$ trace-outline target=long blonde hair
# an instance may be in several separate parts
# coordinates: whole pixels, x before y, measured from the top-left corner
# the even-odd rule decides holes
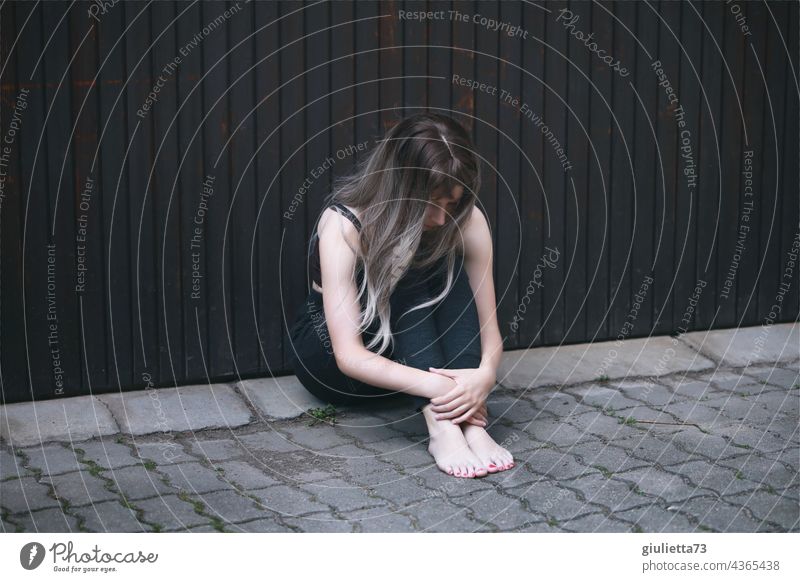
[[[427,112],[407,117],[398,122],[363,160],[357,163],[351,173],[335,180],[332,194],[327,197],[326,206],[337,201],[357,210],[362,226],[360,233],[360,248],[354,249],[357,266],[353,274],[361,305],[360,330],[365,331],[376,318],[380,325],[374,336],[366,346],[369,350],[380,343],[377,354],[383,353],[392,343],[389,299],[398,282],[409,268],[425,269],[446,256],[446,285],[440,294],[425,303],[412,307],[408,312],[435,304],[448,294],[452,285],[457,254],[463,254],[463,232],[475,205],[481,181],[480,164],[469,135],[461,125],[449,117],[437,113]],[[463,193],[455,209],[442,227],[427,231],[423,230],[424,214],[432,193],[442,186],[449,192],[457,185],[463,186]],[[363,274],[360,285],[356,276],[360,268]]]

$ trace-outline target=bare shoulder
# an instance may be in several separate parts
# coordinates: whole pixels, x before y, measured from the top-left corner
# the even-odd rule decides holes
[[[353,249],[359,244],[359,233],[352,221],[345,217],[335,210],[331,208],[326,208],[322,214],[319,221],[318,230],[320,241],[324,240],[334,245],[343,240],[347,241]]]
[[[465,229],[464,237],[465,257],[467,259],[484,256],[487,252],[491,255],[492,247],[492,240],[490,228],[485,216],[479,208],[475,206]]]

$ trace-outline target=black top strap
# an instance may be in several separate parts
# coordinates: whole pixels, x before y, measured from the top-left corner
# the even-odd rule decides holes
[[[331,203],[331,207],[335,207],[341,210],[345,215],[355,226],[359,232],[362,228],[362,225],[356,216],[345,206],[341,203],[337,202]]]

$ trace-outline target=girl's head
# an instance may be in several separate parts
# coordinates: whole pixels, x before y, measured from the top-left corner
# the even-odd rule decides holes
[[[337,180],[330,201],[338,201],[357,210],[362,224],[360,249],[355,249],[364,275],[359,288],[359,298],[363,300],[362,329],[366,329],[375,318],[380,320],[380,330],[368,347],[381,343],[378,353],[384,352],[390,343],[389,298],[397,283],[409,268],[427,268],[444,257],[447,268],[446,285],[441,294],[414,309],[435,303],[449,292],[457,253],[463,253],[463,231],[473,212],[481,181],[480,163],[469,135],[461,125],[449,117],[435,113],[425,112],[402,119],[376,145],[369,155],[359,163],[351,174]]]

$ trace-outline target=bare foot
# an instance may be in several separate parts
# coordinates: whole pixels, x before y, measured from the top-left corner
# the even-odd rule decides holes
[[[496,443],[483,427],[478,426],[466,423],[461,424],[464,437],[470,448],[480,460],[483,466],[487,468],[489,473],[497,472],[509,469],[514,466],[513,457],[509,451]]]
[[[465,477],[469,478],[485,476],[489,471],[475,453],[471,450],[459,425],[455,425],[449,420],[436,421],[434,414],[430,409],[430,405],[426,405],[422,410],[428,427],[430,438],[428,450],[435,460],[438,467],[444,472],[457,477]]]

